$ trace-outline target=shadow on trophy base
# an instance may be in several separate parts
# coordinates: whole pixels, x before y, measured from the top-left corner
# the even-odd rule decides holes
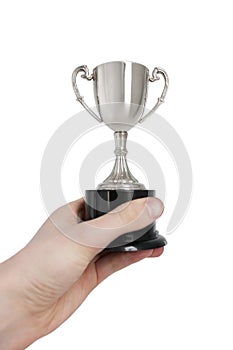
[[[155,197],[155,190],[106,190],[86,190],[85,194],[86,198],[85,211],[85,220],[91,220],[97,218],[118,207],[123,204],[135,199],[149,197]],[[166,239],[157,232],[156,228],[156,224],[155,222],[150,225],[137,231],[129,232],[122,235],[109,244],[105,249],[107,251],[134,251],[152,249],[159,248],[165,246],[167,243]]]

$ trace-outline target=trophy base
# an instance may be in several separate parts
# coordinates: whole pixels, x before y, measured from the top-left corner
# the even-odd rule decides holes
[[[85,210],[85,220],[89,220],[97,218],[116,208],[120,205],[131,200],[148,197],[155,197],[155,190],[108,190],[104,189],[102,190],[86,190],[85,195],[86,199]],[[133,232],[129,232],[122,235],[109,244],[105,249],[107,251],[127,251],[134,251],[152,249],[159,248],[164,246],[168,243],[163,236],[159,235],[156,229],[156,224],[155,222],[150,225],[142,229]]]
[[[133,242],[122,246],[112,247],[111,246],[106,248],[105,251],[116,252],[121,252],[126,251],[124,252],[136,251],[154,249],[164,247],[167,243],[166,239],[162,236],[158,234],[158,231],[156,231],[157,235],[157,237],[153,239],[149,240],[141,241],[135,241]]]

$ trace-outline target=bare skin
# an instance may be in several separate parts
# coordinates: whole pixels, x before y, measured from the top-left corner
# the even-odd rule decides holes
[[[51,332],[61,325],[78,308],[88,295],[96,286],[113,273],[147,257],[159,257],[163,252],[163,248],[136,252],[110,253],[103,252],[103,248],[114,239],[124,233],[147,226],[160,216],[163,211],[163,204],[159,199],[151,198],[134,200],[119,211],[107,214],[91,222],[91,226],[80,220],[78,213],[82,213],[84,203],[83,198],[57,210],[43,225],[27,246],[15,255],[0,265],[0,350],[19,350],[24,349],[35,341]],[[91,246],[87,246],[77,243],[83,237],[90,237]],[[72,238],[77,238],[75,242],[61,233],[65,228]],[[53,223],[59,220],[60,229]]]

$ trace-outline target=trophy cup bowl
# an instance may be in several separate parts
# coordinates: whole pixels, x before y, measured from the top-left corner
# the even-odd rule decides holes
[[[109,62],[98,66],[93,70],[94,94],[97,108],[100,116],[103,122],[115,131],[127,131],[132,127],[137,124],[143,114],[147,95],[147,90],[149,71],[146,67],[140,64],[129,62]]]
[[[97,190],[86,190],[85,195],[86,204],[85,213],[85,219],[90,220],[98,217],[114,209],[125,202],[138,198],[149,197],[155,197],[155,190],[146,190],[144,185],[140,183],[131,173],[128,166],[126,157],[127,153],[126,145],[127,137],[127,132],[138,123],[141,123],[163,103],[167,92],[169,82],[167,74],[163,69],[156,67],[153,71],[151,77],[147,67],[141,64],[133,62],[115,61],[102,64],[95,67],[92,74],[89,74],[89,70],[85,65],[77,67],[74,71],[72,77],[72,84],[77,99],[89,113],[97,120],[104,123],[114,131],[116,160],[112,172],[102,183],[98,185]],[[132,232],[126,233],[110,244],[106,249],[110,251],[132,251],[156,248],[166,245],[165,237],[159,236],[154,223],[144,229]],[[77,77],[80,72],[84,73],[80,76],[89,81],[93,80],[94,95],[98,114],[95,113],[86,103],[81,95],[77,86]],[[153,108],[145,116],[144,113],[147,99],[148,87],[149,82],[153,82],[159,80],[161,75],[164,80],[164,87],[161,95],[157,100]]]

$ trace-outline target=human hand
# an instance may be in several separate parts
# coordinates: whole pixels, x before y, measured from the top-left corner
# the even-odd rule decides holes
[[[79,217],[83,211],[84,205],[83,198],[60,208],[51,215],[39,230],[29,244],[14,256],[0,265],[0,350],[19,350],[24,349],[36,340],[53,331],[67,319],[80,305],[91,291],[101,282],[111,274],[131,264],[148,257],[157,257],[162,254],[163,248],[135,252],[109,253],[103,252],[103,247],[105,247],[112,241],[124,233],[140,229],[150,224],[163,213],[163,203],[157,198],[142,198],[130,202],[119,211],[114,211],[94,220],[87,222],[82,222]],[[90,245],[86,246],[78,242],[88,241]],[[69,239],[63,233],[68,232]]]

